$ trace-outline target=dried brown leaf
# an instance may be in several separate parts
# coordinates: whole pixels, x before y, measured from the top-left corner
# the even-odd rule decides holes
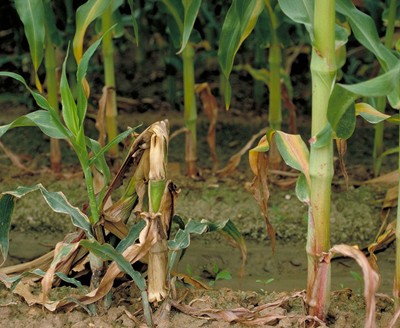
[[[396,207],[397,206],[398,196],[398,185],[395,186],[390,188],[386,192],[382,208],[384,209]]]
[[[99,100],[99,106],[98,111],[96,117],[96,121],[95,126],[99,133],[98,141],[102,147],[104,147],[106,142],[106,138],[107,136],[105,118],[107,105],[110,101],[110,87],[106,86],[104,86],[102,90],[102,94],[100,99]]]
[[[10,150],[1,142],[0,143],[0,147],[4,152],[6,156],[10,159],[13,165],[14,166],[24,171],[29,173],[33,173],[33,171],[22,164],[19,157],[16,155]]]
[[[60,264],[67,262],[71,263],[71,257],[74,257],[79,246],[78,242],[71,244],[70,243],[58,242],[55,248],[54,257],[52,262],[49,268],[46,272],[41,282],[42,286],[43,304],[47,302],[47,298],[48,294],[52,287],[53,283],[53,279],[57,268],[60,267]],[[70,265],[67,266],[70,267]]]
[[[281,319],[288,318],[294,319],[298,322],[304,322],[309,321],[317,324],[321,327],[326,327],[322,321],[314,317],[303,315],[288,315],[286,312],[287,303],[292,299],[296,298],[300,298],[304,300],[304,292],[297,292],[290,296],[285,296],[273,302],[260,305],[250,309],[239,307],[241,308],[228,309],[206,308],[197,308],[191,305],[185,305],[176,301],[172,301],[172,306],[184,313],[192,316],[204,319],[222,320],[231,323],[238,323],[250,326],[257,326],[272,325],[278,323]]]
[[[346,189],[348,189],[349,183],[349,179],[344,159],[344,155],[346,154],[347,148],[347,141],[344,139],[336,139],[336,144],[339,157],[339,160],[341,171],[344,177],[346,185]]]
[[[392,328],[397,327],[396,324],[400,316],[400,308],[398,308],[395,313],[392,319],[389,324],[388,328]]]
[[[228,163],[225,167],[221,169],[216,172],[217,176],[221,177],[225,177],[229,175],[236,170],[236,169],[240,162],[241,158],[252,146],[255,141],[262,136],[266,134],[267,130],[268,129],[264,128],[257,133],[252,136],[251,138],[241,150],[237,153],[231,157]]]
[[[397,184],[399,180],[399,174],[398,170],[391,172],[383,175],[376,178],[371,179],[366,181],[365,184],[380,184],[378,183],[387,184]]]
[[[207,142],[210,150],[211,158],[213,165],[213,170],[216,170],[218,166],[218,161],[216,149],[216,126],[218,115],[218,104],[216,99],[212,93],[208,83],[202,83],[195,86],[195,91],[199,96],[202,102],[204,111],[210,122],[207,137]]]
[[[361,268],[363,273],[364,283],[364,295],[366,303],[366,311],[365,328],[371,328],[376,327],[375,318],[375,308],[376,310],[375,295],[377,290],[379,286],[379,276],[377,272],[373,269],[365,255],[358,248],[347,245],[341,244],[332,247],[329,251],[324,257],[321,265],[327,266],[331,259],[334,253],[339,253],[345,256],[351,257],[358,263]],[[319,286],[318,282],[324,277],[317,277],[317,282],[314,287],[318,290]],[[319,270],[319,272],[323,272],[325,270]]]
[[[268,170],[268,157],[266,153],[262,152],[253,152],[252,150],[250,159],[252,163],[253,169],[255,176],[250,186],[249,190],[253,195],[257,202],[261,210],[264,217],[267,228],[268,234],[271,239],[272,250],[274,253],[275,247],[275,231],[272,225],[269,220],[267,208],[268,208],[269,193],[267,176]],[[266,141],[266,136],[263,136],[259,142],[259,145]]]
[[[174,276],[178,278],[178,279],[186,284],[190,285],[197,289],[204,289],[208,290],[211,289],[210,287],[199,280],[191,276],[184,273],[181,273],[171,272],[172,276]]]

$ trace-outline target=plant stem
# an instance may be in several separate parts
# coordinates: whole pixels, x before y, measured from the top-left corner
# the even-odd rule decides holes
[[[311,202],[309,210],[307,246],[308,264],[307,299],[310,306],[310,314],[324,320],[329,304],[330,282],[330,265],[326,272],[319,272],[323,269],[320,263],[320,258],[323,252],[328,252],[330,244],[330,209],[331,183],[333,175],[333,145],[330,141],[325,147],[319,148],[311,147],[310,158],[311,196]],[[335,79],[336,74],[335,53],[335,0],[327,0],[323,1],[315,1],[314,30],[315,46],[312,53],[311,67],[312,83],[312,136],[316,135],[327,125],[327,115],[328,103]],[[322,277],[320,286],[316,286],[316,277]]]
[[[382,160],[380,156],[383,152],[383,144],[384,126],[384,122],[381,122],[375,125],[374,145],[373,150],[373,163],[374,175],[377,176],[379,175],[381,168]],[[397,0],[391,0],[390,3],[388,18],[388,22],[385,35],[385,39],[384,44],[386,48],[391,49],[392,47],[394,31],[396,18]],[[386,102],[386,97],[379,97],[377,100],[376,109],[383,113],[385,112]]]
[[[279,42],[277,34],[277,29],[278,25],[277,18],[272,8],[269,0],[265,0],[265,3],[269,17],[271,33],[271,43],[268,60],[269,62],[270,76],[269,93],[270,91],[269,100],[269,124],[272,129],[281,131],[282,117],[281,81],[281,73],[280,73],[282,62],[282,56]],[[270,150],[270,157],[271,169],[279,169],[281,161],[281,157],[275,143]]]
[[[102,17],[102,31],[104,35],[103,40],[102,49],[104,64],[105,84],[109,90],[106,107],[106,127],[108,140],[113,140],[118,135],[117,112],[117,104],[116,100],[114,62],[113,56],[114,52],[111,32],[105,33],[112,27],[112,6],[110,5],[104,13]],[[117,144],[110,148],[109,154],[114,158],[118,156],[118,146]]]
[[[192,45],[189,42],[182,53],[183,63],[184,94],[184,118],[185,126],[188,131],[186,134],[186,146],[185,151],[186,171],[188,176],[194,177],[198,174],[197,165],[197,134],[196,130],[197,126],[197,112],[194,88],[195,81],[194,70],[194,50]]]
[[[395,272],[393,294],[394,297],[396,310],[399,308],[400,302],[400,197],[398,197],[398,205],[396,223],[396,249]],[[398,167],[398,172],[400,175],[400,152],[399,150]],[[400,147],[400,125],[399,127],[399,136],[398,143]],[[398,183],[399,191],[400,189],[400,178]]]
[[[56,58],[55,47],[51,40],[49,33],[46,33],[45,60],[45,65],[47,85],[47,99],[49,103],[54,109],[57,114],[59,113],[58,93],[57,68]],[[51,168],[55,173],[59,173],[61,170],[61,155],[60,144],[58,139],[50,138],[50,158]],[[49,31],[48,27],[46,31]]]

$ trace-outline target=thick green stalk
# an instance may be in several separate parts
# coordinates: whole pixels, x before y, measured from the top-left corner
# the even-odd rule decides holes
[[[112,7],[111,4],[102,16],[102,24],[103,40],[102,49],[104,64],[105,84],[109,91],[107,99],[106,112],[105,116],[106,118],[106,127],[108,140],[113,140],[118,135],[117,112],[116,91],[114,65],[114,52],[112,38],[112,33],[106,33],[112,26]],[[113,157],[118,157],[118,146],[117,144],[110,148],[109,154]]]
[[[57,67],[55,49],[48,32],[46,36],[45,57],[45,65],[47,85],[47,98],[49,103],[54,109],[58,113],[59,108],[58,97],[58,92]],[[59,173],[61,170],[61,155],[60,144],[58,139],[50,138],[50,161],[53,172]]]
[[[281,80],[281,73],[280,73],[282,62],[282,56],[279,42],[277,34],[277,29],[278,25],[277,18],[271,6],[270,1],[266,0],[265,3],[269,17],[271,32],[271,44],[268,58],[270,71],[269,98],[269,124],[272,129],[277,130],[281,130],[282,118],[282,113]],[[270,150],[270,163],[272,169],[279,169],[281,162],[281,157],[275,143]]]
[[[192,45],[189,42],[182,53],[183,63],[184,94],[184,118],[185,126],[188,131],[186,134],[186,146],[185,151],[186,171],[188,176],[193,177],[198,174],[197,165],[197,134],[196,130],[197,126],[197,112],[194,88],[195,81],[194,70],[194,50]]]
[[[307,297],[310,307],[310,314],[324,319],[329,305],[330,281],[330,266],[325,273],[320,270],[324,269],[320,264],[320,259],[323,252],[328,252],[330,245],[330,218],[331,184],[333,173],[333,145],[331,141],[326,147],[318,148],[311,146],[310,158],[311,196],[311,203],[309,208],[307,249],[308,263]],[[312,135],[314,136],[324,128],[327,123],[327,115],[328,103],[335,79],[336,74],[335,53],[335,0],[327,0],[323,1],[315,1],[314,32],[315,40],[311,63],[312,87]],[[320,280],[318,287],[316,282],[317,276]]]
[[[379,175],[381,168],[382,160],[380,156],[383,152],[383,144],[384,126],[384,122],[381,122],[375,125],[374,147],[373,150],[373,161],[374,175],[377,176]],[[386,48],[390,49],[392,48],[393,38],[396,18],[397,0],[391,0],[389,9],[388,22],[385,35],[385,39],[384,43]],[[385,112],[386,102],[386,97],[381,97],[377,99],[376,109],[383,113]]]
[[[268,58],[270,70],[270,82],[269,89],[270,93],[269,106],[269,121],[270,127],[276,130],[281,130],[282,117],[281,108],[281,78],[280,69],[281,71],[282,58],[280,46],[277,34],[277,25],[278,25],[276,16],[271,6],[269,1],[265,1],[266,6],[269,16],[270,25],[271,29],[271,44]]]
[[[400,197],[398,197],[398,204],[396,224],[396,249],[395,272],[393,294],[395,301],[396,309],[398,309],[400,304]],[[398,172],[400,175],[400,152],[399,150],[398,168]],[[400,125],[399,127],[399,136],[398,143],[400,147]],[[400,191],[400,178],[398,184]]]

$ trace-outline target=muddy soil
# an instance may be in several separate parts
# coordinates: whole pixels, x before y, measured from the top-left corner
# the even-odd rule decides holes
[[[241,327],[244,323],[228,324],[221,320],[210,320],[208,308],[231,310],[240,307],[250,310],[275,301],[281,302],[272,312],[280,318],[264,324],[264,327],[302,327],[307,322],[322,325],[305,316],[304,303],[298,291],[304,290],[306,282],[306,258],[305,247],[307,223],[307,208],[297,200],[293,188],[282,189],[272,185],[268,214],[276,231],[276,252],[272,254],[271,245],[260,210],[245,186],[252,178],[245,156],[235,173],[225,178],[218,178],[212,174],[205,137],[209,125],[201,115],[199,125],[199,163],[202,170],[202,179],[198,181],[189,180],[184,174],[184,137],[180,135],[171,141],[169,157],[169,176],[181,189],[175,212],[184,219],[207,220],[220,222],[231,219],[246,239],[248,250],[248,259],[242,278],[240,273],[241,254],[218,235],[195,236],[183,259],[174,268],[175,272],[189,274],[214,288],[206,291],[189,291],[183,298],[184,286],[177,286],[182,302],[204,310],[201,314],[191,309],[192,315],[184,314],[185,309],[173,305],[170,320],[160,325],[167,327]],[[359,122],[359,129],[349,142],[346,160],[351,183],[347,190],[340,169],[336,170],[332,200],[332,244],[344,243],[365,247],[373,241],[381,223],[381,208],[387,185],[365,185],[358,183],[371,177],[370,154],[372,128]],[[63,174],[56,176],[48,170],[48,140],[35,128],[13,130],[2,138],[2,142],[17,155],[30,170],[24,171],[11,165],[10,160],[4,153],[0,153],[1,191],[11,190],[20,185],[42,184],[50,191],[63,191],[72,204],[81,207],[86,202],[83,179],[73,155],[67,145],[63,144]],[[108,312],[94,317],[79,309],[67,314],[46,312],[35,306],[29,307],[16,296],[11,296],[3,286],[0,292],[0,319],[11,327],[132,327],[140,327],[141,315],[135,313],[140,307],[133,285],[126,283],[127,288],[117,288],[111,308]],[[32,193],[17,202],[10,235],[10,253],[6,265],[29,261],[49,251],[73,227],[67,217],[52,213],[39,194]],[[361,271],[353,261],[340,258],[333,261],[332,272],[333,297],[326,325],[330,327],[362,327],[365,309]],[[218,152],[221,167],[242,147],[251,136],[265,126],[266,117],[250,114],[237,115],[233,112],[220,112],[220,120],[217,126]],[[386,327],[393,314],[393,303],[390,298],[394,268],[394,247],[390,246],[378,255],[381,283],[377,300],[377,316],[379,327]],[[143,124],[139,130],[156,120],[168,118],[172,132],[182,127],[182,115],[175,111],[148,111],[143,114],[124,110],[120,116],[121,128]],[[28,111],[25,106],[8,106],[2,107],[0,125]],[[215,269],[230,272],[232,279],[215,281]],[[396,159],[389,158],[384,163],[384,173],[395,167]],[[387,129],[386,140],[396,140],[396,131]],[[301,133],[308,136],[307,124],[298,124],[303,126]],[[88,122],[88,130],[95,134],[93,122]],[[395,208],[389,215],[389,220],[394,217]],[[175,226],[172,235],[177,231]]]

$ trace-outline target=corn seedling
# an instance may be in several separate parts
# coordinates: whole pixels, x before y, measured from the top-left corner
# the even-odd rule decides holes
[[[269,143],[273,137],[286,164],[302,172],[297,181],[296,192],[299,199],[309,206],[307,244],[308,266],[307,299],[310,313],[324,320],[329,305],[330,285],[330,261],[324,261],[324,255],[336,249],[356,258],[363,268],[366,288],[365,295],[369,300],[373,297],[372,290],[367,291],[367,287],[372,288],[377,286],[377,275],[362,257],[360,252],[349,247],[335,246],[330,251],[330,205],[331,183],[333,175],[333,148],[332,139],[348,139],[354,131],[356,115],[360,115],[373,124],[384,120],[389,117],[362,103],[354,104],[355,100],[366,95],[378,97],[386,95],[393,106],[397,106],[399,102],[396,92],[399,78],[399,65],[394,55],[387,50],[380,42],[371,19],[357,10],[351,2],[346,0],[330,1],[307,1],[299,3],[283,0],[279,0],[280,5],[285,14],[295,21],[304,24],[309,33],[313,48],[311,64],[312,86],[312,115],[310,151],[299,135],[289,135],[279,131],[271,131],[250,153],[250,164],[256,176],[261,182],[260,157],[258,153],[269,149]],[[354,85],[336,84],[336,72],[341,62],[337,64],[336,51],[346,43],[347,33],[341,26],[335,26],[335,16],[336,10],[347,18],[358,41],[375,54],[382,62],[386,73],[376,78]],[[258,182],[256,190],[263,190],[265,203],[269,195],[265,190],[265,185]],[[373,326],[372,315],[369,311],[366,326]],[[370,26],[368,31],[363,30],[360,26]],[[371,311],[374,305],[366,307]],[[372,279],[371,286],[367,286]]]

